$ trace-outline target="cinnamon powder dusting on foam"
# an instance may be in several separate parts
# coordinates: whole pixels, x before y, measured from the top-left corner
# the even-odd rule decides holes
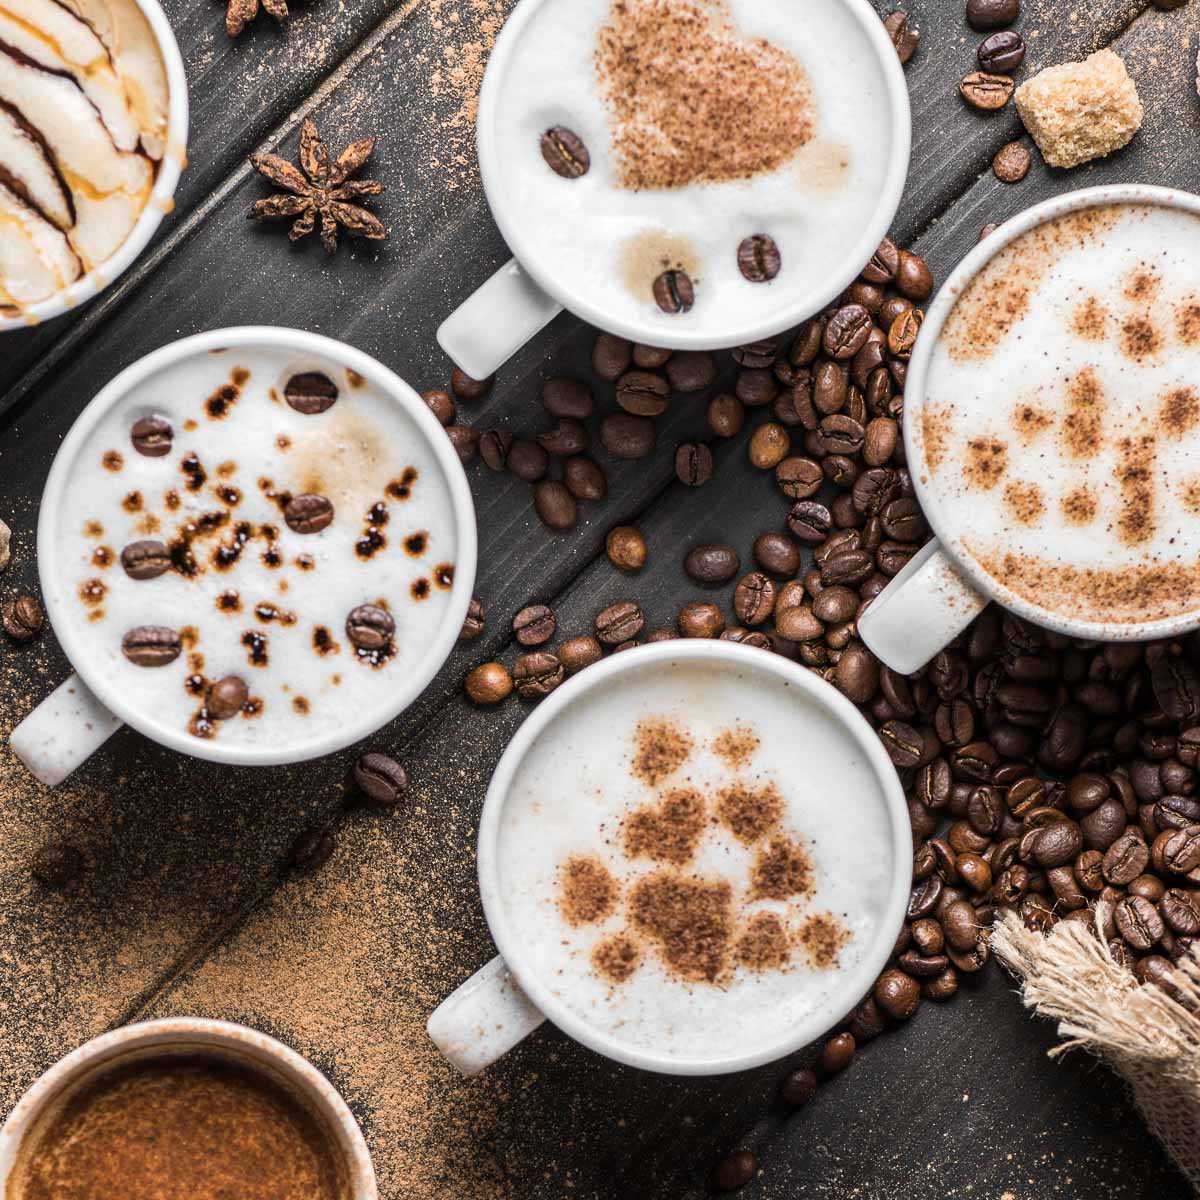
[[[1086,485],[1070,490],[1063,498],[1061,504],[1061,511],[1068,522],[1073,525],[1082,525],[1090,523],[1095,517],[1098,510],[1098,501],[1094,493]]]
[[[1091,368],[1085,368],[1068,383],[1066,410],[1063,417],[1063,442],[1068,453],[1075,458],[1090,458],[1100,451],[1103,425],[1102,412],[1104,393],[1096,374]]]
[[[1136,316],[1128,319],[1123,323],[1121,331],[1121,347],[1126,356],[1137,362],[1157,356],[1162,347],[1162,338],[1155,325],[1148,317]]]
[[[1029,444],[1053,424],[1052,414],[1029,403],[1022,403],[1017,405],[1013,412],[1012,423],[1021,441],[1025,444]]]
[[[1194,387],[1180,387],[1167,394],[1163,399],[1160,411],[1160,423],[1167,433],[1177,435],[1182,434],[1194,428],[1200,420],[1200,397]]]
[[[705,805],[701,796],[693,790],[676,790],[667,794],[658,807],[646,807],[633,812],[624,822],[623,848],[630,859],[648,858],[654,861],[682,865],[691,859],[705,827],[706,819]]]
[[[627,934],[615,934],[601,940],[595,947],[591,956],[592,965],[600,976],[613,983],[621,983],[633,976],[642,961],[642,950]]]
[[[967,461],[964,472],[968,480],[975,486],[983,490],[989,490],[997,484],[1007,470],[1007,445],[1003,441],[993,438],[976,438],[968,442],[967,451]]]
[[[1180,499],[1189,512],[1200,515],[1200,477],[1195,477],[1182,482],[1179,487]]]
[[[752,844],[773,830],[782,820],[784,809],[783,799],[774,783],[760,788],[753,788],[739,784],[735,784],[719,792],[717,812],[720,822],[745,844]]]
[[[656,943],[666,968],[684,979],[695,982],[715,982],[726,972],[732,937],[732,888],[728,882],[681,876],[660,872],[640,880],[634,888],[630,900],[630,917],[634,927]]]
[[[760,744],[759,736],[750,728],[743,726],[736,726],[719,733],[713,742],[712,748],[715,754],[729,766],[735,768],[745,765],[757,750]]]
[[[1193,346],[1200,343],[1200,299],[1192,298],[1179,305],[1176,311],[1176,334],[1180,342],[1187,346]]]
[[[952,413],[943,407],[927,406],[922,410],[921,423],[926,461],[931,471],[936,471],[944,460],[948,449],[952,422]]]
[[[755,899],[785,900],[793,896],[808,894],[812,890],[814,881],[811,862],[804,848],[798,844],[777,838],[765,849],[760,851],[751,870],[751,896]]]
[[[635,755],[631,767],[633,775],[651,787],[658,786],[687,760],[693,747],[692,737],[676,724],[667,720],[656,718],[649,718],[640,722],[635,733]]]
[[[839,954],[850,939],[849,931],[830,913],[819,913],[808,916],[799,929],[798,939],[811,966],[822,971],[837,966]]]
[[[754,971],[779,970],[787,965],[790,952],[788,931],[778,915],[769,912],[755,914],[739,936],[736,945],[736,957],[740,964]]]
[[[1155,268],[1139,265],[1129,272],[1123,284],[1123,295],[1129,300],[1136,303],[1149,304],[1156,298],[1160,287],[1160,280]]]
[[[1072,328],[1076,335],[1086,341],[1102,341],[1107,332],[1109,317],[1108,311],[1098,298],[1093,296],[1088,298],[1076,309],[1072,322]]]
[[[616,175],[621,186],[631,190],[682,188],[697,183],[745,179],[774,170],[793,157],[812,138],[815,120],[811,87],[799,62],[764,39],[741,39],[724,0],[615,0],[598,35],[595,64],[598,82],[609,109],[610,138]]]
[[[619,890],[616,881],[598,859],[575,856],[567,860],[561,868],[560,910],[567,923],[573,926],[594,923],[605,919],[615,910]]]
[[[1129,545],[1137,545],[1150,539],[1156,531],[1155,494],[1153,475],[1156,440],[1150,436],[1122,438],[1118,443],[1119,462],[1116,474],[1122,497],[1122,507],[1117,521],[1121,539]]]
[[[1007,485],[1004,492],[1004,499],[1008,512],[1014,520],[1023,525],[1035,525],[1045,513],[1046,505],[1041,488],[1035,483],[1027,481],[1014,481]]]

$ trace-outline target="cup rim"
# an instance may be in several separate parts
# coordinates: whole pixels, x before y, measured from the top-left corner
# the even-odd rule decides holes
[[[556,690],[523,722],[504,752],[489,783],[480,824],[477,861],[482,903],[489,929],[502,959],[528,999],[558,1028],[593,1051],[630,1066],[672,1075],[693,1076],[725,1074],[776,1061],[824,1035],[866,995],[891,954],[906,909],[911,885],[911,832],[904,794],[897,773],[875,733],[853,704],[830,684],[802,666],[766,651],[716,639],[678,639],[638,647],[590,666]],[[785,1036],[755,1051],[706,1057],[678,1056],[631,1047],[588,1024],[569,1009],[528,965],[522,946],[507,921],[498,858],[498,840],[502,815],[511,784],[531,745],[561,712],[589,691],[633,670],[668,661],[710,663],[761,671],[783,679],[837,720],[858,743],[881,791],[892,838],[891,885],[876,938],[855,969],[846,973],[836,993]]]
[[[135,0],[148,22],[157,42],[167,76],[168,92],[168,118],[165,148],[152,191],[133,229],[112,255],[74,283],[8,317],[0,315],[0,333],[30,327],[59,316],[95,297],[118,279],[140,255],[173,205],[173,197],[185,165],[189,120],[189,103],[186,71],[176,38],[159,0]]]
[[[491,214],[515,259],[532,280],[566,309],[592,326],[637,342],[658,345],[667,340],[675,350],[714,350],[753,343],[798,325],[831,303],[854,281],[886,235],[901,201],[911,156],[912,123],[907,84],[896,52],[869,0],[841,0],[847,11],[857,20],[878,63],[891,118],[889,163],[872,217],[845,256],[843,267],[826,275],[822,284],[793,302],[780,305],[769,321],[731,326],[720,336],[684,328],[674,331],[607,313],[582,294],[570,295],[558,288],[554,279],[540,270],[535,257],[522,252],[527,243],[520,226],[498,201],[497,101],[499,82],[507,68],[507,60],[525,28],[545,0],[520,0],[500,31],[488,61],[479,94],[476,142],[481,177]]]
[[[134,362],[103,387],[78,416],[57,451],[43,490],[37,537],[40,582],[47,615],[68,661],[100,701],[116,716],[143,735],[171,749],[200,759],[235,765],[267,766],[301,762],[333,753],[366,738],[397,717],[414,702],[445,663],[454,648],[471,599],[477,563],[477,538],[473,502],[463,466],[436,418],[409,384],[374,358],[342,342],[317,334],[284,327],[246,326],[208,331],[172,342]],[[128,702],[110,678],[95,668],[75,625],[65,610],[69,589],[58,584],[57,535],[61,497],[69,480],[70,468],[98,423],[133,388],[160,371],[186,359],[207,355],[211,350],[243,347],[283,348],[299,354],[323,355],[376,384],[385,397],[400,405],[424,435],[442,471],[451,500],[457,545],[454,580],[444,621],[420,660],[398,683],[387,704],[365,714],[357,722],[286,748],[221,744],[220,739],[205,741],[149,720],[144,710]]]
[[[1088,208],[1120,204],[1147,204],[1184,211],[1200,216],[1200,196],[1160,185],[1121,183],[1079,189],[1041,202],[1011,217],[969,251],[946,280],[928,309],[909,365],[905,393],[904,444],[916,494],[922,510],[941,548],[978,591],[1031,623],[1071,637],[1107,641],[1140,641],[1168,637],[1200,626],[1200,610],[1138,624],[1073,618],[1031,603],[985,572],[949,529],[925,475],[923,436],[919,417],[926,401],[926,384],[933,353],[943,327],[959,298],[987,263],[1019,237],[1047,221]]]
[[[302,1088],[310,1102],[319,1108],[343,1156],[350,1175],[351,1200],[378,1200],[377,1184],[370,1153],[358,1123],[343,1098],[319,1069],[297,1052],[266,1033],[228,1021],[194,1017],[173,1017],[142,1021],[100,1034],[68,1053],[45,1071],[24,1093],[0,1128],[0,1191],[4,1190],[25,1138],[47,1104],[53,1101],[63,1088],[90,1067],[121,1058],[128,1052],[144,1047],[169,1046],[194,1040],[273,1059],[283,1074]]]

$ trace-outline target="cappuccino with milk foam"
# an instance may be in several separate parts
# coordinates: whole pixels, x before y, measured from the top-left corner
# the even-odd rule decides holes
[[[1043,610],[1070,619],[1131,625],[1179,616],[1200,608],[1200,216],[1152,203],[1100,205],[1053,218],[1018,237],[983,267],[953,306],[931,355],[927,384],[911,433],[920,452],[913,464],[932,508],[939,535],[999,587]]]

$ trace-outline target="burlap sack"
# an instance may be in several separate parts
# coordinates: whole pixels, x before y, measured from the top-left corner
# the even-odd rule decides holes
[[[1140,985],[1129,970],[1113,960],[1106,945],[1088,926],[1063,920],[1047,935],[1028,930],[1011,911],[998,919],[991,938],[995,953],[1021,981],[1024,1004],[1041,1015],[1057,1020],[1065,1042],[1051,1051],[1052,1057],[1079,1046],[1098,1054],[1127,1081],[1146,1123],[1196,1190],[1200,1193],[1200,956],[1177,963],[1173,978],[1182,995],[1183,1004],[1154,985]]]

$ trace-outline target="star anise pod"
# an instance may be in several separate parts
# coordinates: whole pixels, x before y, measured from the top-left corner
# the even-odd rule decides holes
[[[237,37],[247,25],[251,23],[257,15],[260,5],[260,0],[228,0],[226,27],[228,36],[232,38]],[[289,15],[286,0],[261,0],[262,7],[281,24]]]
[[[286,192],[256,201],[248,215],[250,219],[296,218],[289,232],[292,241],[313,232],[318,215],[321,220],[321,243],[330,255],[336,250],[339,224],[352,236],[381,240],[387,238],[387,230],[373,213],[349,201],[355,197],[380,195],[384,186],[377,181],[348,179],[367,162],[375,146],[375,138],[369,137],[352,142],[331,165],[328,153],[312,120],[306,119],[302,126],[300,142],[300,169],[276,155],[267,153],[251,155],[249,162],[261,175]]]

